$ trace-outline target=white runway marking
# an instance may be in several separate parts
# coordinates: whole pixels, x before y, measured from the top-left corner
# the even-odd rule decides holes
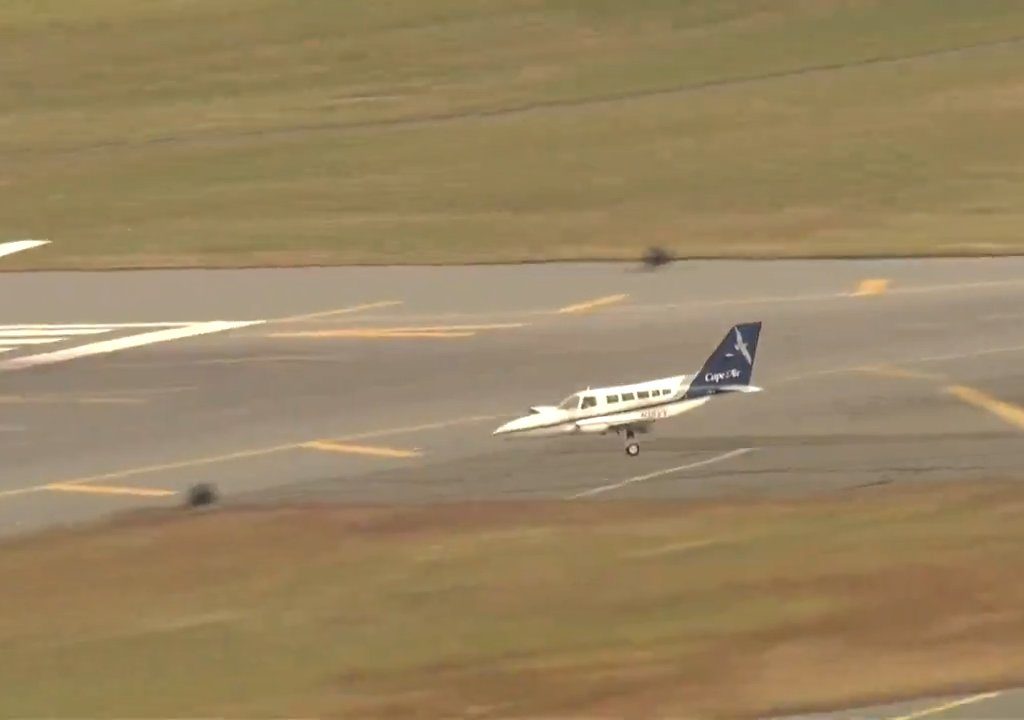
[[[60,342],[66,338],[62,337],[10,337],[0,334],[0,341],[6,342],[9,345],[17,346],[28,345],[35,345],[48,344]]]
[[[71,340],[85,339],[90,336],[130,329],[139,331],[157,328],[179,328],[198,324],[194,322],[179,322],[175,323],[149,323],[129,324],[125,323],[93,324],[0,324],[0,354],[17,348],[56,343]]]
[[[49,329],[58,330],[95,329],[102,330],[119,329],[180,327],[186,325],[195,324],[195,321],[177,321],[173,322],[150,322],[128,323],[62,323],[24,324],[0,324],[0,331],[7,330],[45,330]]]
[[[0,338],[23,338],[57,336],[66,337],[64,336],[99,334],[110,331],[110,327],[46,327],[0,326]]]
[[[26,250],[36,248],[51,242],[47,240],[19,240],[17,241],[11,241],[0,243],[0,257],[9,255]]]
[[[569,499],[576,499],[595,495],[624,487],[631,484],[641,482],[655,478],[716,463],[754,451],[756,448],[740,448],[714,457],[688,464],[665,469],[634,477],[612,484],[598,487],[572,495]]]
[[[90,356],[105,354],[136,347],[215,333],[260,324],[265,321],[214,321],[193,323],[177,327],[168,327],[139,334],[91,343],[46,353],[42,353],[14,358],[0,362],[0,371],[7,371],[63,362]]]

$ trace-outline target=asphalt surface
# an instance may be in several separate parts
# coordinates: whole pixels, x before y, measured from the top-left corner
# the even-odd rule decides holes
[[[474,499],[672,497],[809,495],[880,484],[1016,477],[1024,457],[1024,364],[1024,259],[927,261],[687,262],[651,271],[611,264],[504,267],[0,274],[0,403],[0,532],[6,535],[101,518],[132,508],[180,504],[187,487],[213,482],[228,501],[324,500],[410,502]],[[695,371],[733,323],[764,321],[754,378],[765,393],[720,398],[641,437],[642,454],[630,459],[616,436],[538,440],[493,438],[490,431],[533,405],[555,403],[578,389]],[[178,328],[184,336],[108,352],[96,345]],[[191,337],[191,329],[212,321],[252,322]],[[981,718],[981,701],[962,711]],[[18,344],[41,333],[48,343]]]
[[[1024,457],[1019,426],[947,393],[950,386],[966,386],[1007,402],[1024,404],[1024,262],[1013,259],[956,261],[681,263],[651,273],[620,265],[250,271],[14,274],[0,276],[0,323],[7,327],[256,321],[260,324],[38,366],[17,367],[22,358],[155,331],[127,326],[47,344],[16,347],[0,355],[0,450],[5,460],[0,493],[0,525],[5,533],[97,518],[125,508],[182,501],[180,492],[197,482],[213,482],[227,498],[427,501],[471,498],[567,497],[633,480],[586,497],[679,497],[818,493],[885,482],[916,482],[1014,476]],[[579,388],[695,371],[734,321],[765,322],[754,377],[765,393],[722,398],[641,436],[642,455],[629,459],[616,436],[542,440],[493,438],[491,429],[535,404],[556,402]],[[179,493],[160,497],[39,488],[54,484]],[[862,280],[887,279],[877,295],[854,295]],[[365,452],[302,445],[323,440],[372,448]],[[398,327],[414,336],[383,336]]]

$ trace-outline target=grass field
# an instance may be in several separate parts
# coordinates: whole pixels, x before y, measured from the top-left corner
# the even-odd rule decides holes
[[[22,539],[0,544],[0,714],[11,717],[761,717],[775,711],[830,707],[1020,683],[1024,586],[1018,563],[1024,535],[1024,493],[1019,484],[879,487],[813,500],[722,504],[516,503],[388,508],[325,507],[241,508],[189,515],[184,511],[123,519],[108,525]]]
[[[1024,243],[1024,3],[1007,0],[642,0],[363,0],[150,0],[4,0],[0,16],[0,239],[50,238],[53,246],[4,260],[4,268],[499,261],[635,257],[654,244],[688,256],[754,256],[1020,252]]]

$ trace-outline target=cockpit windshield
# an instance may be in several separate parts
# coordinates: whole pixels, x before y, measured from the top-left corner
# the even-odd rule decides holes
[[[578,394],[573,394],[562,401],[557,407],[562,410],[568,410],[577,409],[580,399]]]

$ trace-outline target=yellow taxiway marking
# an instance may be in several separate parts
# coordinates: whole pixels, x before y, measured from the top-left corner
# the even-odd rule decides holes
[[[1000,692],[987,692],[952,701],[903,715],[891,718],[890,720],[914,720],[938,714],[959,707],[991,699],[1000,695]]]
[[[0,491],[0,498],[12,497],[49,490],[52,486],[79,486],[187,468],[191,468],[251,458],[299,449],[311,441],[307,440],[210,456],[186,459],[180,461],[129,468],[117,471],[74,478],[63,481]],[[477,415],[409,426],[382,429],[350,434],[337,437],[334,442],[344,443],[412,433],[499,419],[506,415]]]
[[[65,492],[73,492],[93,494],[138,496],[143,497],[166,497],[178,494],[171,490],[113,486],[90,485],[59,483],[42,486],[46,490]]]
[[[560,308],[555,312],[559,314],[576,314],[586,312],[596,308],[621,302],[629,297],[626,293],[606,296]]]
[[[320,339],[343,338],[389,338],[393,337],[416,338],[449,338],[474,336],[477,331],[526,327],[526,323],[496,323],[492,324],[466,325],[445,325],[423,326],[342,328],[307,331],[272,333],[268,337],[281,338],[313,338]]]
[[[297,315],[281,318],[271,321],[279,323],[307,321],[342,315],[357,313],[373,309],[393,306],[402,304],[402,301],[394,300],[369,303]]]
[[[318,440],[305,443],[301,447],[336,453],[367,455],[379,457],[406,458],[419,457],[421,453],[415,450],[408,450],[386,447],[348,444],[326,440]]]
[[[947,388],[947,392],[958,398],[964,402],[985,410],[995,415],[1007,423],[1013,425],[1019,429],[1024,430],[1024,408],[992,397],[979,390],[965,386],[955,385]]]
[[[868,296],[881,294],[888,290],[889,280],[882,278],[874,278],[872,279],[865,279],[860,282],[856,290],[853,294],[855,296]]]

